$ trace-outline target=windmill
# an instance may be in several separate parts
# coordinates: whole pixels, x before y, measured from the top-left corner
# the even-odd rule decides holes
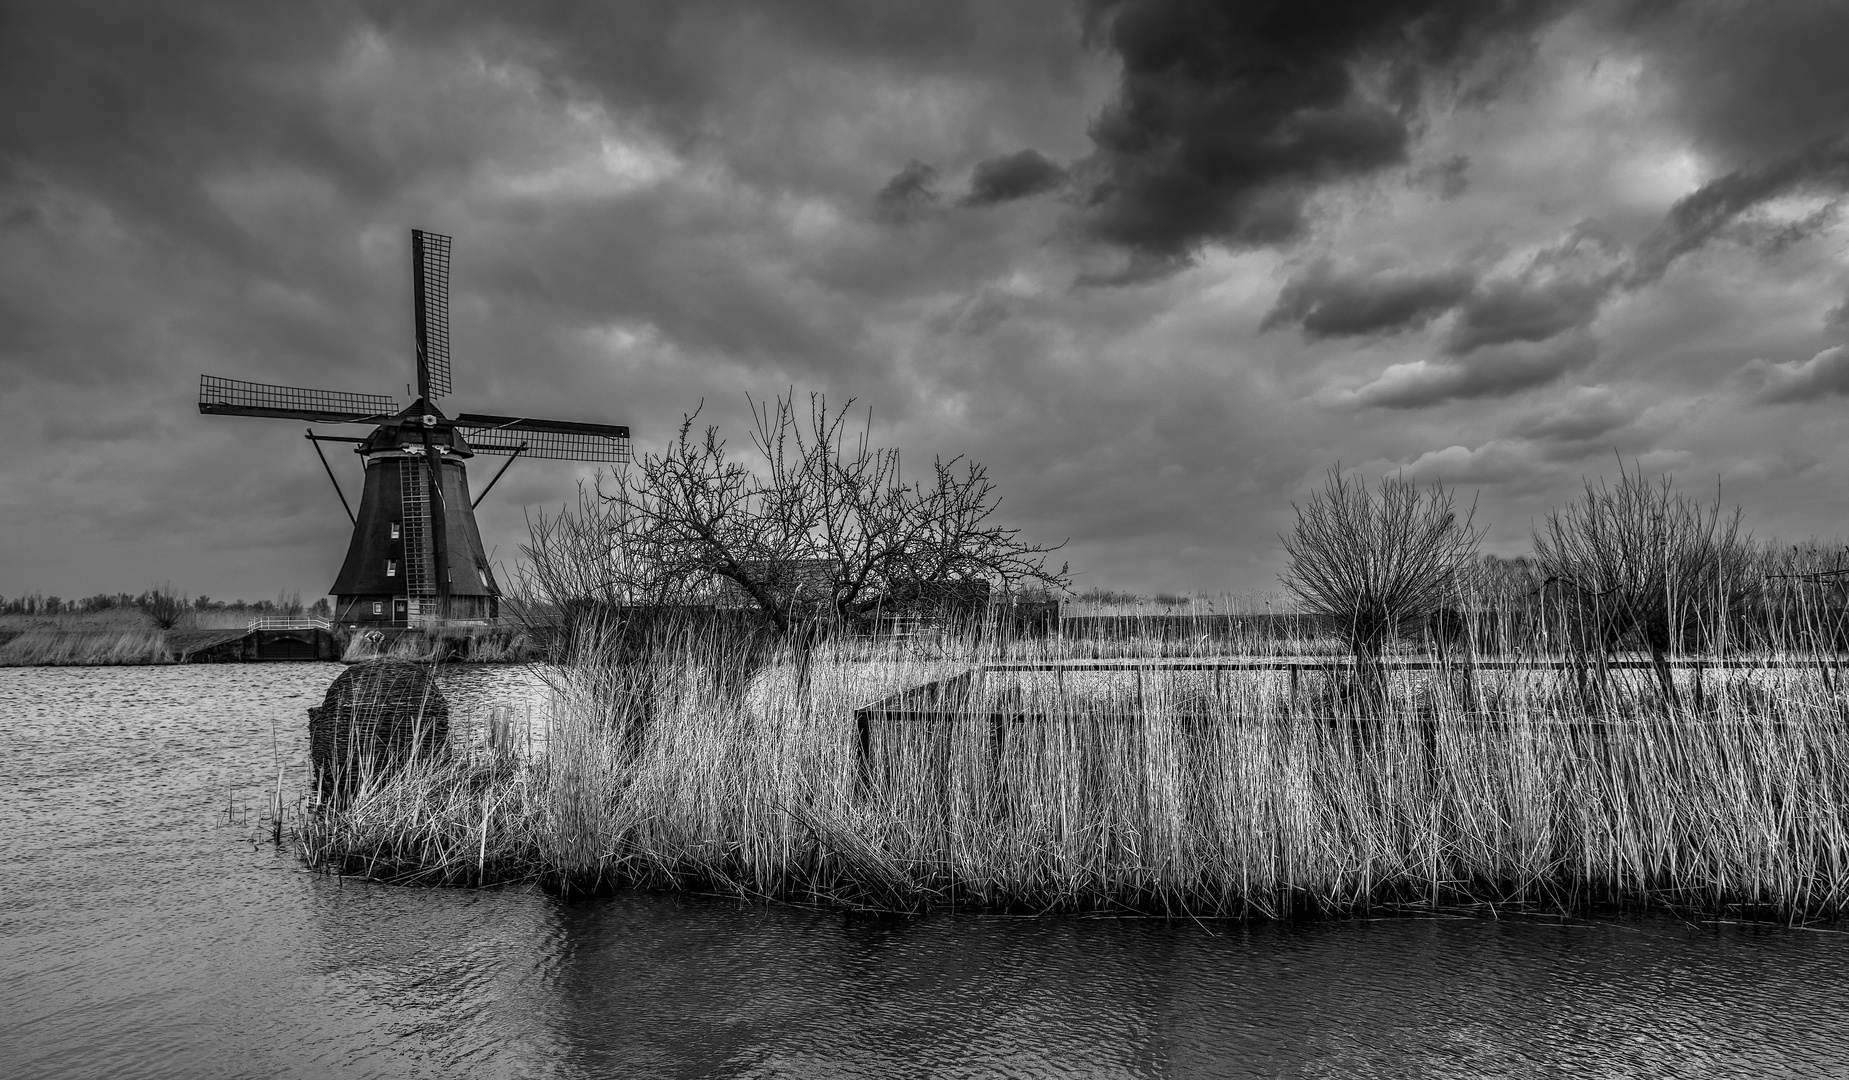
[[[354,528],[345,561],[333,587],[337,623],[406,626],[489,620],[497,616],[501,591],[488,564],[473,511],[517,457],[618,463],[629,459],[628,427],[476,413],[444,416],[432,399],[451,392],[448,286],[451,237],[412,230],[417,397],[402,410],[390,396],[280,386],[202,375],[199,402],[200,412],[375,426],[364,439],[307,432]],[[321,442],[352,443],[364,466],[364,487],[355,515],[320,447]],[[465,462],[477,453],[508,457],[478,497],[470,499]]]

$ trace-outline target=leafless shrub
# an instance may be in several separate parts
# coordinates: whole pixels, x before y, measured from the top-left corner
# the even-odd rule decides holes
[[[140,607],[157,627],[163,630],[171,630],[192,611],[188,598],[174,592],[170,585],[163,585],[149,590],[138,598]]]
[[[1543,570],[1549,617],[1563,632],[1570,653],[1598,670],[1603,684],[1604,664],[1615,650],[1628,643],[1650,652],[1665,698],[1673,704],[1677,697],[1667,660],[1684,649],[1724,650],[1731,631],[1738,625],[1756,579],[1751,541],[1741,533],[1741,510],[1723,513],[1719,500],[1705,506],[1677,491],[1668,475],[1657,482],[1646,480],[1641,469],[1625,471],[1616,485],[1587,481],[1582,499],[1550,514],[1534,532],[1535,559]]]
[[[1376,663],[1387,640],[1396,630],[1418,626],[1458,600],[1463,575],[1471,564],[1483,532],[1473,526],[1474,506],[1459,517],[1452,493],[1436,482],[1422,492],[1415,483],[1396,477],[1386,478],[1371,492],[1361,478],[1345,478],[1338,468],[1332,468],[1323,487],[1296,509],[1297,525],[1290,535],[1281,538],[1290,562],[1282,582],[1311,612],[1328,617],[1341,631],[1359,664],[1370,666]]]

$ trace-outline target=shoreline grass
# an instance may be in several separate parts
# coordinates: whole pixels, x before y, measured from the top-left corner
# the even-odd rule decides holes
[[[421,663],[520,664],[530,662],[542,652],[523,628],[516,625],[490,628],[474,627],[443,632],[416,631],[374,636],[363,631],[347,636],[340,660],[349,664],[381,659],[401,660]]]
[[[1591,708],[1569,675],[1548,666],[1394,673],[1380,698],[1360,702],[1331,674],[1292,683],[1274,672],[1209,677],[1134,667],[1088,677],[993,671],[940,719],[876,724],[861,759],[854,710],[912,686],[958,675],[1006,651],[846,643],[774,657],[751,671],[718,644],[684,640],[641,663],[618,664],[592,630],[554,674],[561,707],[533,755],[463,748],[368,783],[347,803],[312,814],[302,833],[301,856],[319,868],[409,883],[477,885],[527,881],[570,892],[641,886],[892,912],[968,907],[1029,913],[1133,911],[1184,917],[1285,917],[1409,906],[1505,905],[1565,912],[1641,907],[1777,919],[1836,918],[1849,898],[1849,708],[1832,667],[1707,671],[1705,693],[1665,702],[1651,673],[1613,672]]]
[[[169,664],[177,661],[165,631],[151,627],[124,627],[120,628],[80,630],[35,628],[22,630],[0,642],[0,667],[29,666],[91,666]]]
[[[137,613],[108,613],[95,615],[12,618],[0,622],[0,667],[61,666],[129,666],[186,662],[184,649],[200,647],[200,642],[236,638],[248,625],[243,621],[221,627],[162,629]],[[349,663],[380,657],[428,662],[525,663],[540,652],[518,626],[453,634],[400,634],[381,650],[362,635],[352,635],[345,643],[341,660]]]

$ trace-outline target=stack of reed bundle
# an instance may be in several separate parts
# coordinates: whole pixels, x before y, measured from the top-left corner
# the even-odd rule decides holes
[[[418,756],[440,756],[447,748],[449,721],[448,705],[437,686],[432,665],[383,658],[349,667],[330,686],[321,706],[308,709],[311,762],[316,775],[316,786],[324,800],[344,794],[370,779],[382,778]]]

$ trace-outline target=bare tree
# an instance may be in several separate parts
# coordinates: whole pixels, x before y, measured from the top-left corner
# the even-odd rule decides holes
[[[1723,643],[1753,584],[1751,541],[1741,533],[1741,510],[1724,515],[1719,500],[1704,506],[1676,491],[1667,475],[1653,485],[1639,470],[1626,473],[1620,461],[1621,475],[1616,486],[1586,482],[1583,498],[1563,509],[1551,512],[1534,534],[1535,555],[1545,574],[1548,608],[1566,632],[1569,650],[1583,662],[1579,668],[1583,690],[1586,662],[1596,666],[1602,684],[1609,655],[1628,639],[1648,650],[1667,701],[1678,701],[1668,657],[1679,648]]]
[[[1065,588],[1068,568],[1050,569],[1046,559],[1056,548],[1030,543],[994,520],[1000,500],[982,465],[957,459],[934,461],[928,482],[906,482],[898,449],[874,447],[869,426],[849,427],[850,404],[832,412],[821,395],[811,395],[806,421],[799,416],[794,396],[753,405],[752,451],[744,461],[734,456],[714,426],[695,433],[696,413],[685,417],[676,438],[660,453],[646,454],[582,503],[575,521],[542,521],[527,552],[545,592],[634,604],[741,602],[756,610],[782,635],[853,622],[887,605],[914,601],[953,581],[979,579],[1010,589],[1029,583]]]
[[[138,600],[138,604],[156,626],[162,629],[172,629],[191,611],[187,599],[173,591],[170,585],[163,585],[146,591]]]
[[[1282,583],[1311,610],[1335,621],[1361,666],[1374,667],[1389,636],[1402,627],[1418,626],[1457,601],[1462,578],[1471,565],[1483,531],[1473,527],[1474,506],[1459,518],[1452,494],[1436,482],[1422,493],[1415,483],[1397,477],[1383,478],[1377,491],[1370,491],[1361,478],[1344,479],[1338,466],[1331,469],[1323,487],[1296,509],[1297,524],[1290,536],[1280,537],[1290,561]]]

